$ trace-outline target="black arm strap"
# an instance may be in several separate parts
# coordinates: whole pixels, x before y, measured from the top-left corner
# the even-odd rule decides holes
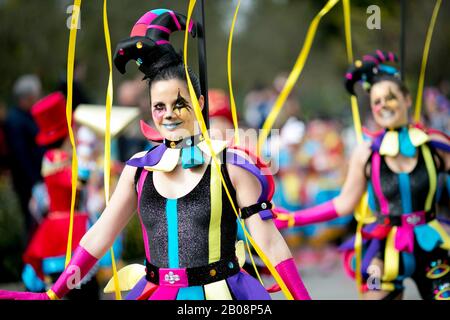
[[[241,210],[241,217],[242,219],[246,219],[253,215],[254,214],[258,213],[261,211],[265,210],[272,209],[272,203],[268,201],[263,201],[244,208],[239,209]]]

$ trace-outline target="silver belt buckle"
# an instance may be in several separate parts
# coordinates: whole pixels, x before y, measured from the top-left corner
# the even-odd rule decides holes
[[[406,218],[407,223],[411,225],[416,225],[421,221],[421,217],[415,214],[412,214]]]
[[[175,282],[180,281],[180,277],[179,275],[174,273],[171,270],[169,273],[165,274],[164,280],[167,282],[171,283],[169,284],[174,284]]]

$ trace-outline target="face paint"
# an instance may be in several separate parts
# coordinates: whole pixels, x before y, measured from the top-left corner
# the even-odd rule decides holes
[[[403,97],[402,93],[396,84],[387,80],[379,82],[373,85],[371,89],[371,106],[374,119],[379,126],[386,128],[396,128],[406,125],[408,120],[407,113],[408,112],[406,101]]]
[[[383,105],[380,99],[376,99],[378,100],[375,100],[373,106],[372,104],[372,108],[375,112],[379,112],[382,109]]]
[[[187,100],[182,97],[180,93],[180,89],[178,89],[177,99],[174,104],[173,109],[177,114],[177,116],[181,116],[183,109],[186,109],[190,114],[192,110],[192,108],[187,101]]]
[[[390,107],[391,108],[397,108],[398,106],[398,99],[396,95],[392,92],[391,88],[389,88],[389,93],[385,98],[385,102],[386,106]]]
[[[196,121],[195,115],[191,106],[188,90],[184,81],[177,79],[171,79],[169,80],[162,80],[152,83],[150,90],[151,101],[154,101],[151,111],[154,122],[156,128],[164,138],[171,140],[176,140],[194,134]]]
[[[163,104],[159,103],[152,107],[152,116],[155,122],[160,122],[164,116],[166,112],[166,108]]]
[[[387,96],[384,97],[384,105],[391,108],[396,108],[398,105],[398,99],[396,95],[392,92],[391,88],[389,88],[389,92]],[[372,108],[373,108],[375,112],[379,112],[383,107],[383,104],[381,99],[376,99],[373,104]]]

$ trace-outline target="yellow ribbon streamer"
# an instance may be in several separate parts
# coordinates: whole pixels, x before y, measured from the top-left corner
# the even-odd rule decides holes
[[[237,218],[240,219],[238,212],[235,206],[220,169],[220,165],[212,146],[211,142],[201,110],[199,103],[188,72],[188,61],[187,57],[188,41],[189,34],[187,29],[186,29],[184,41],[184,52],[183,56],[188,87],[192,102],[194,107],[194,111],[202,133],[209,148],[210,149],[215,166],[215,168],[219,173],[223,186]],[[262,251],[249,234],[245,228],[243,228],[244,233],[258,254],[271,272],[287,299],[293,300],[293,296],[288,289],[276,270]],[[194,7],[195,7],[196,0],[190,0],[188,7],[187,21],[186,25],[189,25]]]
[[[360,116],[357,100],[357,96],[352,95],[351,97],[351,101],[352,115],[354,124],[354,128],[356,135],[357,143],[359,144],[363,142],[362,126]]]
[[[227,69],[229,92],[230,104],[231,108],[233,124],[234,128],[234,144],[239,147],[240,144],[239,129],[238,127],[237,110],[233,91],[232,82],[232,59],[231,61],[232,53],[232,42],[234,30],[241,1],[239,0],[235,10],[230,30],[229,37],[227,57]],[[250,259],[256,275],[261,284],[263,284],[262,280],[258,271],[250,248],[248,239],[246,238],[244,232],[245,243]],[[241,225],[244,229],[245,226],[241,221]]]
[[[395,225],[390,231],[387,237],[385,246],[384,267],[384,273],[382,279],[385,282],[390,282],[394,280],[398,277],[399,271],[399,252],[395,246],[395,239],[397,231],[397,227]]]
[[[319,23],[322,17],[330,11],[339,0],[329,0],[312,21],[308,29],[304,44],[293,68],[281,92],[277,98],[272,109],[264,123],[260,134],[258,138],[257,150],[257,154],[260,155],[264,144],[273,125],[283,106],[299,77],[303,69],[310,51]]]
[[[104,0],[103,11],[103,19],[105,40],[109,70],[109,75],[105,106],[106,108],[106,121],[104,141],[105,146],[104,155],[104,185],[105,199],[106,207],[109,203],[110,189],[110,173],[111,161],[110,159],[111,153],[110,122],[112,105],[113,95],[112,65],[111,43],[109,29],[107,10],[107,0]],[[111,257],[116,300],[122,300],[120,289],[114,253],[112,246],[110,250]]]
[[[356,262],[355,269],[355,280],[360,298],[362,298],[362,277],[361,273],[362,257],[362,245],[363,241],[362,236],[362,230],[368,216],[368,195],[366,191],[355,209],[354,217],[357,221],[357,225],[354,245]],[[353,65],[353,53],[351,33],[351,19],[350,0],[343,0],[343,7],[345,30],[346,46],[348,63]],[[351,95],[351,104],[354,128],[356,135],[357,143],[359,144],[363,142],[362,126],[356,95]]]
[[[345,31],[346,47],[348,64],[352,64],[353,62],[353,51],[351,33],[351,17],[350,4],[350,0],[343,0],[344,23]]]
[[[429,27],[428,27],[422,60],[421,69],[420,73],[417,93],[415,107],[414,121],[419,123],[421,114],[423,90],[425,75],[426,67],[428,59],[431,42],[433,32],[441,4],[443,0],[437,0],[435,5]]]
[[[436,194],[437,184],[437,174],[434,160],[429,148],[425,143],[421,147],[426,167],[428,172],[429,180],[429,192],[428,192],[425,204],[425,208],[426,212],[431,210],[433,205],[434,195]]]
[[[74,214],[76,195],[76,191],[78,179],[78,163],[77,158],[76,145],[72,128],[72,109],[73,87],[73,79],[74,65],[76,41],[77,29],[81,4],[81,0],[75,0],[74,2],[71,21],[68,52],[67,71],[67,91],[66,114],[69,136],[72,148],[72,163],[71,172],[72,170],[71,182],[72,188],[70,213],[68,237],[66,250],[65,267],[70,262],[72,250],[73,226]]]
[[[234,144],[238,146],[240,145],[239,133],[238,128],[237,112],[236,107],[233,90],[232,83],[232,64],[231,60],[232,46],[232,42],[235,24],[236,22],[238,13],[240,6],[241,1],[239,0],[237,5],[235,11],[230,31],[229,38],[228,46],[227,61],[227,67],[228,81],[230,101],[232,116],[234,128]]]

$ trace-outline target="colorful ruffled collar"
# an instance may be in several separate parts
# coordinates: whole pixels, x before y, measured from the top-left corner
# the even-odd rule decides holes
[[[416,148],[430,140],[428,134],[416,127],[408,127],[404,126],[396,129],[388,129],[374,139],[372,146],[372,149],[380,153],[380,155],[394,157],[400,154],[407,157],[414,157],[416,153]]]
[[[210,151],[204,140],[204,136],[200,134],[177,141],[173,141],[165,139],[163,143],[154,148],[142,157],[130,159],[127,164],[131,166],[140,167],[150,171],[157,171],[170,172],[174,170],[177,165],[181,162],[182,168],[187,169],[202,165],[205,163],[204,154],[211,156]],[[215,155],[219,153],[226,148],[228,142],[219,140],[211,140],[211,141]]]

